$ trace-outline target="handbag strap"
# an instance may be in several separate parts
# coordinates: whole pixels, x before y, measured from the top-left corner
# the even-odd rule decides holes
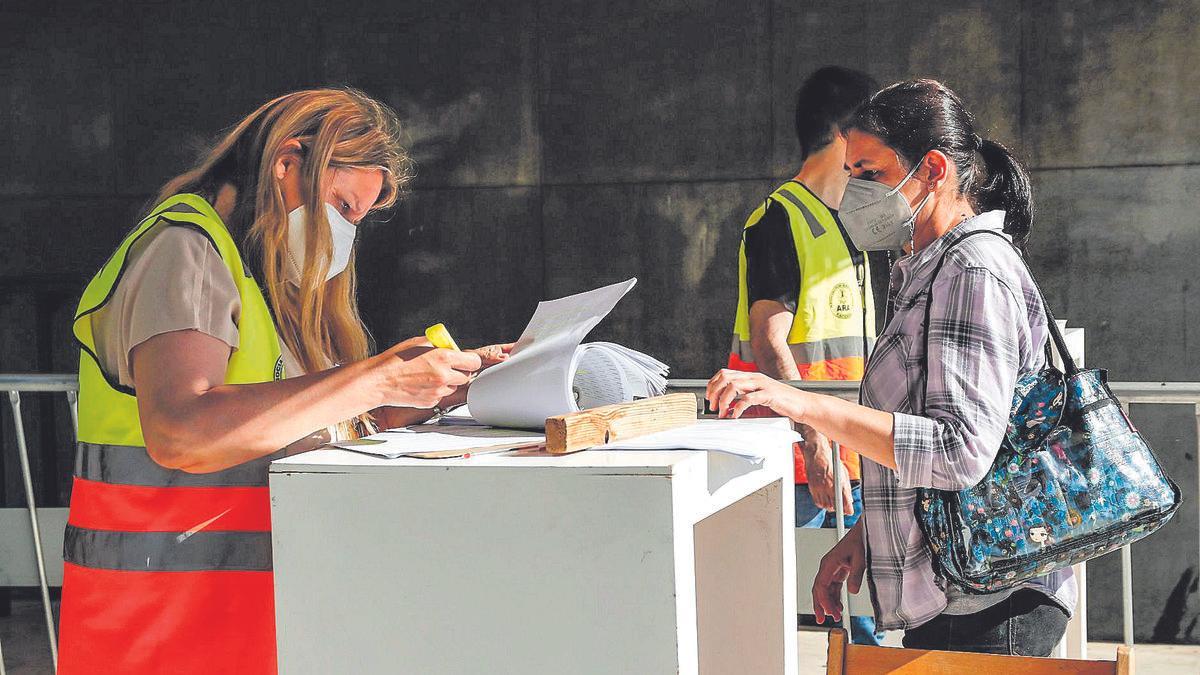
[[[1063,362],[1067,377],[1078,373],[1079,369],[1070,354],[1064,337],[1057,324],[1046,300],[1045,295],[1027,261],[1020,251],[1010,240],[1000,233],[993,230],[978,230],[966,234],[950,245],[943,253],[931,275],[927,294],[923,325],[925,333],[926,347],[922,359],[925,378],[922,406],[928,398],[929,363],[929,340],[931,313],[933,302],[933,290],[936,279],[950,251],[970,237],[981,234],[989,234],[998,237],[1012,248],[1026,268],[1041,302],[1047,319],[1050,339],[1045,346],[1047,363],[1051,362],[1052,353],[1051,344]]]

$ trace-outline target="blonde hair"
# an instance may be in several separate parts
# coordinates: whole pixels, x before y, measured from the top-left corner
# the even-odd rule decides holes
[[[354,256],[345,270],[326,282],[332,244],[323,198],[335,168],[381,169],[384,183],[373,210],[393,206],[411,178],[411,161],[401,145],[400,125],[394,111],[355,89],[335,88],[293,92],[268,102],[239,122],[195,167],[168,182],[160,192],[156,203],[181,192],[197,192],[213,200],[223,184],[232,184],[238,190],[233,214],[226,223],[240,248],[245,262],[264,290],[281,339],[309,373],[368,357],[372,343],[357,308]],[[286,272],[288,261],[287,212],[274,168],[287,142],[294,139],[300,142],[302,159],[301,178],[308,221],[304,267],[298,285],[288,282]],[[356,437],[351,420],[342,424],[342,432]]]

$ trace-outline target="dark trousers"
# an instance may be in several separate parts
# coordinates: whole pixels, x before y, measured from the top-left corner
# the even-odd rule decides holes
[[[1002,602],[977,613],[966,615],[941,614],[921,626],[905,631],[903,646],[907,648],[1031,656],[1049,656],[1064,634],[1068,619],[1067,613],[1043,593],[1027,589],[1021,589]]]

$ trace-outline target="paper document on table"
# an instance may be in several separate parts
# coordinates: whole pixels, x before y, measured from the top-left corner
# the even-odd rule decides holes
[[[769,451],[782,449],[790,449],[792,444],[801,440],[801,436],[787,426],[775,424],[756,424],[746,421],[710,420],[698,420],[695,424],[609,444],[596,449],[609,450],[702,450],[726,453],[761,462]]]
[[[612,343],[581,344],[582,340],[615,306],[636,283],[636,278],[631,280],[556,300],[541,302],[506,361],[481,373],[472,384],[468,394],[469,406],[475,419],[481,423],[501,427],[543,429],[546,418],[589,408],[659,395],[665,392],[667,366],[651,357]]]
[[[448,428],[432,425],[418,425],[411,427],[385,431],[368,438],[331,443],[331,446],[391,459],[428,453],[465,454],[471,450],[485,451],[489,448],[512,446],[532,446],[544,443],[545,435],[515,430],[465,426]]]

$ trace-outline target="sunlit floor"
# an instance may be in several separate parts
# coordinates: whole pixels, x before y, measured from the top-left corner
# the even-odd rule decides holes
[[[12,616],[0,618],[0,644],[8,675],[47,675],[53,673],[40,603],[34,600],[17,599],[13,601]],[[1138,671],[1155,675],[1194,675],[1200,671],[1200,646],[1166,645],[1153,645],[1145,644],[1135,647],[1135,661]],[[797,633],[800,659],[799,674],[804,675],[823,673],[827,642],[825,632],[804,630]],[[1089,659],[1115,659],[1116,644],[1107,643],[1089,643]]]

